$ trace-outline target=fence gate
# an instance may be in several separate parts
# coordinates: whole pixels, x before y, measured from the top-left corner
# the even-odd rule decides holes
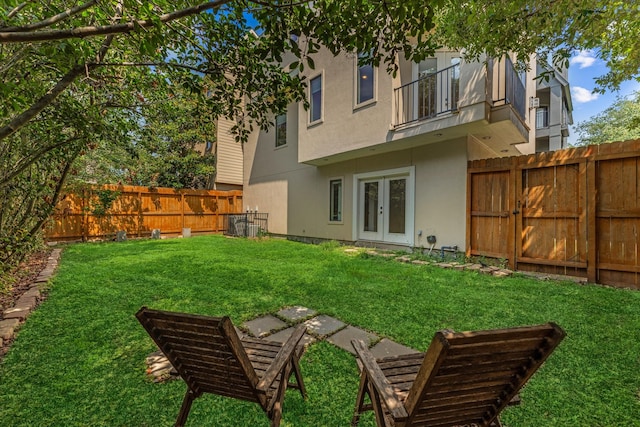
[[[512,261],[514,253],[514,232],[513,209],[513,181],[511,171],[497,167],[488,169],[484,168],[474,171],[470,169],[468,175],[468,203],[467,228],[469,236],[470,255],[485,256],[495,258],[503,258]]]
[[[526,164],[517,166],[516,183],[518,194],[515,213],[516,238],[515,269],[587,277],[587,203],[586,160],[577,158],[571,162],[564,162],[553,164]]]
[[[512,269],[585,277],[591,282],[640,289],[640,140],[634,140],[516,157],[470,161],[468,165],[467,232],[467,254],[506,259]]]

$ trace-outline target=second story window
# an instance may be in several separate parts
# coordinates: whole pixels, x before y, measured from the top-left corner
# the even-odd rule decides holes
[[[538,129],[545,128],[549,127],[549,122],[548,107],[546,106],[541,106],[537,108],[536,113],[536,128]]]
[[[322,118],[322,75],[319,75],[310,80],[310,123],[314,123],[320,121]]]
[[[274,146],[279,147],[287,144],[287,140],[286,136],[287,126],[286,114],[276,116],[275,137],[276,141]]]
[[[374,92],[375,82],[374,69],[371,63],[362,65],[356,64],[357,68],[356,85],[357,85],[356,92],[356,103],[361,104],[374,99]],[[358,58],[359,59],[363,56],[359,53]]]

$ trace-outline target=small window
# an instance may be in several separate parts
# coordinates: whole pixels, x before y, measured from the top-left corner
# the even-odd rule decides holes
[[[205,147],[205,154],[210,154],[212,152],[213,146],[213,142],[209,141],[207,141]]]
[[[319,122],[322,118],[322,76],[320,75],[310,80],[310,123]]]
[[[332,222],[338,222],[342,221],[342,179],[335,179],[330,181],[330,216],[329,220]]]
[[[357,104],[361,104],[370,100],[374,99],[374,89],[375,85],[374,74],[374,69],[372,63],[361,65],[357,63],[357,91],[356,98]],[[363,54],[358,54],[358,60],[362,59]]]
[[[287,132],[287,125],[286,114],[277,115],[276,119],[275,146],[278,147],[286,145],[287,141],[286,130]]]
[[[537,108],[536,115],[536,128],[538,129],[545,128],[549,127],[548,118],[549,120],[548,113],[548,107],[546,106],[541,106]]]

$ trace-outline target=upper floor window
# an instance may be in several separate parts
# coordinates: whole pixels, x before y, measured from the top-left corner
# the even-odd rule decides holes
[[[310,123],[314,123],[320,121],[322,118],[322,75],[318,75],[310,80]]]
[[[536,129],[546,128],[549,127],[549,122],[548,107],[546,106],[541,106],[537,108],[536,113]]]
[[[287,129],[287,119],[286,114],[276,116],[275,137],[276,141],[275,142],[275,146],[278,147],[286,145],[287,141],[286,133]]]
[[[357,62],[356,91],[356,103],[361,104],[374,99],[375,78],[373,65],[369,63],[361,65]],[[362,59],[362,54],[358,54],[358,60]]]

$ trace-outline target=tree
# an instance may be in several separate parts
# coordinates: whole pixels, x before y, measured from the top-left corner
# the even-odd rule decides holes
[[[314,66],[313,55],[323,45],[335,53],[342,51],[367,52],[361,59],[395,72],[397,55],[420,61],[441,45],[465,49],[472,59],[485,52],[494,57],[511,50],[521,59],[537,51],[544,53],[562,45],[555,58],[565,62],[571,49],[596,48],[613,70],[599,82],[604,86],[615,87],[620,81],[637,75],[640,58],[635,44],[640,22],[638,9],[617,0],[541,0],[497,1],[407,0],[400,1],[360,0],[217,0],[213,1],[185,0],[55,0],[33,1],[7,0],[0,14],[0,111],[0,242],[11,242],[2,252],[16,255],[0,256],[0,264],[19,255],[51,212],[66,178],[72,173],[75,158],[107,141],[129,141],[145,101],[153,94],[167,94],[179,84],[213,117],[226,117],[236,121],[237,138],[241,142],[255,126],[264,127],[292,101],[304,101],[304,80],[291,71]],[[286,70],[280,66],[285,52],[298,58]]]
[[[576,125],[576,131],[578,135],[577,145],[585,145],[609,143],[609,142],[631,140],[640,138],[640,92],[636,92],[628,97],[618,97],[616,101],[608,108],[599,114],[590,118],[589,120],[581,122]]]
[[[450,6],[440,9],[436,19],[439,29],[438,37],[441,43],[454,48],[464,48],[469,57],[477,58],[484,53],[492,57],[498,57],[507,52],[514,52],[519,60],[526,61],[531,53],[537,53],[545,63],[550,58],[558,68],[568,67],[570,58],[575,51],[592,50],[598,58],[605,62],[610,71],[596,79],[596,90],[600,92],[617,89],[623,81],[638,77],[640,73],[640,52],[637,48],[637,35],[640,31],[640,9],[635,3],[615,0],[544,0],[500,1],[470,0],[456,6],[457,1],[450,1]]]
[[[82,185],[88,183],[118,183],[154,187],[160,187],[202,189],[207,187],[215,171],[215,163],[214,154],[205,148],[215,142],[215,117],[208,113],[206,106],[188,92],[179,86],[174,86],[169,93],[151,93],[149,98],[137,97],[141,104],[134,110],[129,112],[127,134],[118,140],[96,140],[96,148],[85,152],[77,159],[71,172],[70,183]]]

